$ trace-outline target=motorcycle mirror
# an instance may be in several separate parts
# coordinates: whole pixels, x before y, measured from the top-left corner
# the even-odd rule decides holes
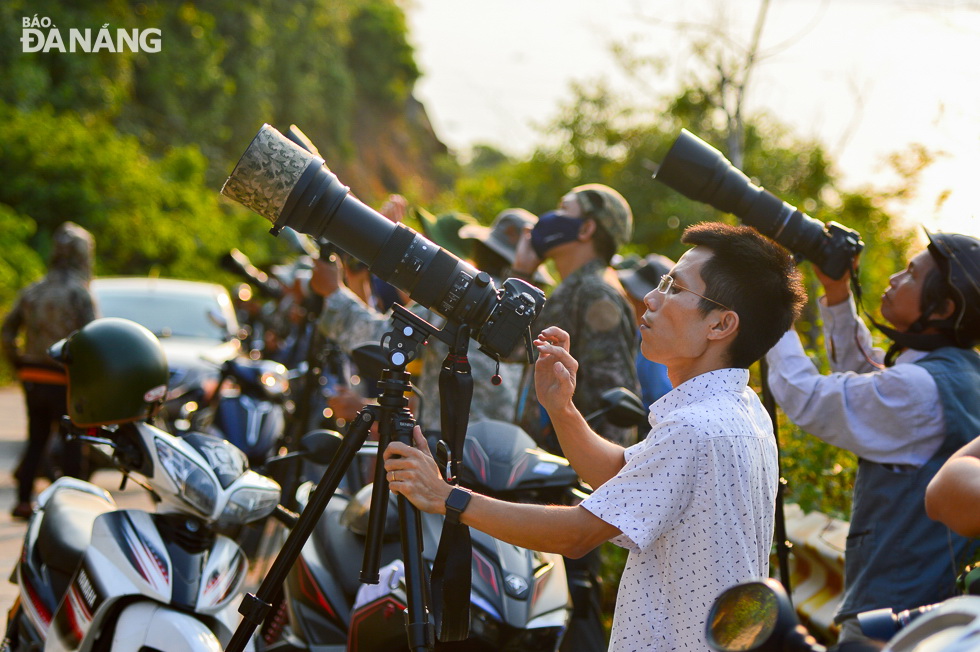
[[[233,338],[233,334],[229,332],[229,325],[228,320],[224,318],[221,314],[214,310],[208,310],[206,314],[208,321],[224,332],[226,341],[227,341]]]
[[[319,429],[308,432],[300,440],[300,452],[308,459],[319,465],[328,465],[333,459],[343,442],[343,436],[336,431],[324,429]]]
[[[641,426],[647,422],[648,411],[639,398],[632,392],[623,387],[618,387],[606,391],[599,397],[602,407],[607,413],[607,419],[613,426],[622,427]]]
[[[815,652],[824,652],[825,648],[819,645],[799,622],[794,609],[783,586],[771,577],[763,581],[747,582],[727,589],[716,599],[709,612],[706,624],[706,636],[709,647],[718,652],[780,652],[784,651]]]

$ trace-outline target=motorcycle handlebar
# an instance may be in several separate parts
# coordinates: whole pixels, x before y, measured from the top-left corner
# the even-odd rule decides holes
[[[299,518],[299,514],[290,510],[279,504],[272,513],[272,516],[278,521],[287,527],[291,529],[295,527]]]

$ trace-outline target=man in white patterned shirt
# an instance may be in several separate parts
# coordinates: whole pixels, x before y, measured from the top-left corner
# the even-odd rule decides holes
[[[563,450],[574,468],[596,491],[577,507],[512,504],[474,494],[465,502],[442,480],[417,430],[417,449],[392,443],[384,454],[392,491],[404,495],[422,511],[444,513],[448,499],[462,522],[516,545],[578,557],[609,539],[631,551],[618,591],[610,650],[705,650],[705,621],[709,607],[720,592],[737,582],[767,576],[773,526],[778,461],[771,421],[748,383],[748,369],[791,327],[806,297],[789,253],[750,228],[711,223],[688,228],[682,241],[693,246],[645,299],[647,310],[640,321],[643,354],[666,365],[674,389],[651,406],[651,430],[643,442],[625,449],[594,434],[571,402],[577,363],[568,353],[568,335],[557,328],[546,329],[535,342],[540,354],[536,366],[537,393],[555,425]]]

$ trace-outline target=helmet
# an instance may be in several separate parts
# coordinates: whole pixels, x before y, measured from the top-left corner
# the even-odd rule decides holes
[[[967,347],[980,339],[980,239],[966,235],[946,233],[931,233],[926,229],[926,234],[929,240],[928,250],[936,262],[958,308],[950,320],[957,345]]]
[[[169,371],[163,348],[157,338],[146,328],[132,321],[118,318],[104,318],[94,320],[50,348],[49,354],[65,366],[68,379],[68,415],[74,424],[83,427],[114,424],[144,419],[150,416],[166,395]]]
[[[575,187],[571,191],[579,202],[586,216],[595,220],[608,232],[612,239],[616,250],[629,242],[632,236],[633,224],[633,217],[629,204],[621,194],[609,186],[594,183]]]

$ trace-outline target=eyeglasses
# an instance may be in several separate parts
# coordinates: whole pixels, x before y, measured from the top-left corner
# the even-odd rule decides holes
[[[678,290],[689,292],[701,298],[717,305],[726,310],[732,310],[723,304],[678,284],[672,276],[668,274],[665,275],[661,276],[660,281],[656,289],[656,291],[662,294],[667,294],[672,288],[676,288]]]

